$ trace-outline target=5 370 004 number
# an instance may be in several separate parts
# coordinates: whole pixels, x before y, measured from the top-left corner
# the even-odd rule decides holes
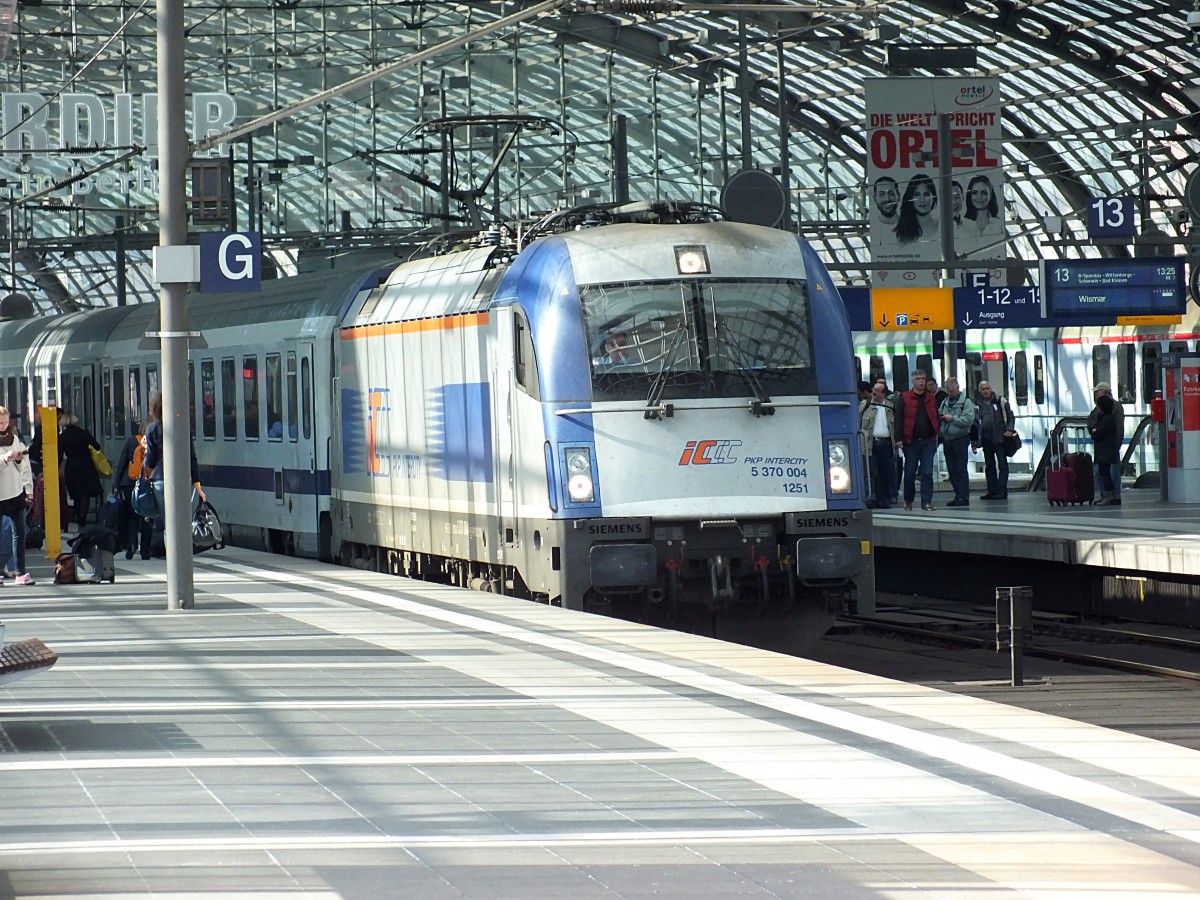
[[[797,478],[807,478],[806,468],[800,467],[760,466],[751,466],[750,471],[752,476],[780,477]]]

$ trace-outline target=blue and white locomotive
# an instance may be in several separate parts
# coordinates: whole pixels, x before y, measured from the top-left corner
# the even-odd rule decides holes
[[[237,543],[518,595],[784,649],[798,649],[824,631],[840,602],[874,603],[870,523],[860,457],[854,357],[845,312],[828,273],[807,244],[787,232],[715,220],[704,207],[660,203],[581,210],[557,215],[512,243],[497,232],[464,248],[364,269],[346,265],[265,282],[262,294],[191,298],[191,315],[209,347],[190,351],[193,424],[202,478]],[[114,452],[156,385],[156,351],[138,347],[156,326],[156,304],[0,325],[0,370],[16,410],[58,400],[74,406]]]

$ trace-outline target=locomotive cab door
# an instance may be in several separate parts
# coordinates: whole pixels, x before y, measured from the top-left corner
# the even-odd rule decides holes
[[[495,442],[494,467],[495,495],[495,509],[502,551],[499,557],[505,558],[507,550],[519,546],[520,530],[516,492],[516,438],[514,426],[514,311],[510,306],[493,310],[496,324],[492,354],[491,374],[492,424]]]

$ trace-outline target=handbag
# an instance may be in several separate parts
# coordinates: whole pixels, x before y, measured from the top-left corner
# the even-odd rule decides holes
[[[135,513],[143,518],[156,518],[160,513],[156,497],[151,482],[145,478],[139,478],[135,483],[131,495],[131,505]]]
[[[54,580],[54,584],[73,584],[78,583],[77,572],[77,558],[75,554],[71,553],[62,553],[57,557],[55,569]]]
[[[109,477],[112,473],[112,468],[103,451],[98,448],[89,446],[89,449],[93,464],[98,474],[102,477]]]
[[[1014,432],[1010,435],[1003,436],[1003,449],[1006,456],[1010,458],[1014,456],[1020,449],[1022,445],[1022,440],[1018,433]]]
[[[211,549],[220,549],[224,546],[222,528],[218,514],[212,504],[201,500],[193,516],[192,528],[193,553],[197,554]]]

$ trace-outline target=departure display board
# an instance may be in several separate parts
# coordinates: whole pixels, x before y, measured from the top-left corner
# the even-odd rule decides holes
[[[1068,320],[1076,324],[1094,324],[1120,317],[1159,316],[1181,316],[1186,303],[1184,259],[1180,258],[1134,258],[1130,259],[1042,260],[1040,278],[1043,315],[1046,319]]]

